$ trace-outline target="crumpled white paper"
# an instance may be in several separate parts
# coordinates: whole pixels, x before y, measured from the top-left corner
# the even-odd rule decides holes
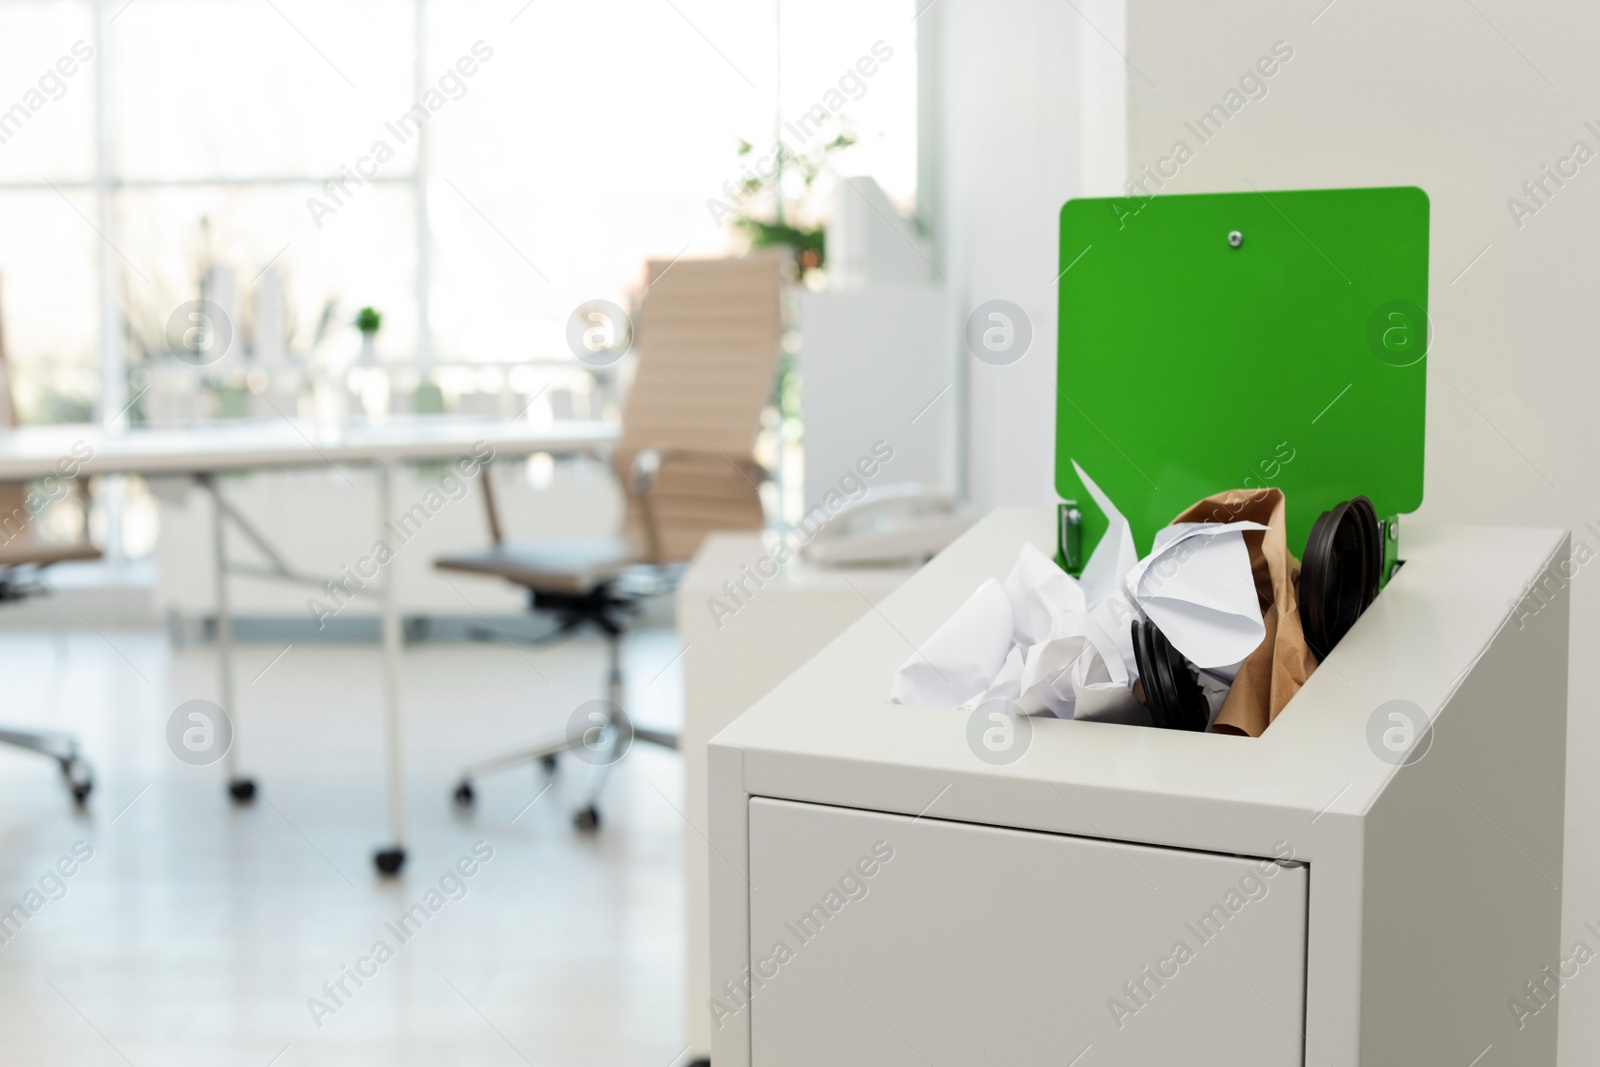
[[[1107,518],[1108,528],[1083,569],[1081,581],[1092,606],[1117,595],[1123,584],[1124,578],[1139,561],[1129,524],[1119,509],[1079,465],[1073,460],[1074,469],[1096,504]]]
[[[1128,596],[1185,658],[1203,670],[1240,664],[1265,638],[1265,628],[1243,531],[1268,529],[1258,522],[1231,523],[1187,523],[1171,525],[1157,533],[1151,554],[1126,573],[1123,585]]]
[[[975,707],[996,699],[1015,703],[1024,714],[1048,713],[1067,718],[1095,709],[1112,709],[1124,703],[1131,685],[1126,663],[1113,636],[1092,618],[1083,586],[1031,544],[1024,546],[1004,587],[1014,613],[1014,642],[993,684],[962,706]]]
[[[1137,670],[1132,642],[1131,622],[1138,615],[1124,588],[1126,576],[1139,561],[1129,524],[1123,514],[1074,459],[1074,470],[1108,521],[1108,528],[1083,568],[1082,581],[1092,618],[1101,629],[1113,637],[1130,679],[1137,679]]]
[[[1151,618],[1181,653],[1212,678],[1212,689],[1230,682],[1240,662],[1263,640],[1265,634],[1243,531],[1266,528],[1254,523],[1178,523],[1158,533],[1151,556],[1139,561],[1127,520],[1078,464],[1073,464],[1084,485],[1108,519],[1108,528],[1086,564],[1081,581],[1071,577],[1033,545],[1025,544],[1004,585],[989,579],[899,668],[891,689],[890,702],[934,708],[974,708],[995,700],[1009,702],[1024,714],[1148,723],[1148,715],[1131,693],[1137,674],[1130,625],[1135,617]]]
[[[902,665],[892,685],[891,702],[920,706],[974,708],[994,700],[1010,702],[1025,714],[1049,713],[1062,717],[1115,711],[1130,701],[1131,677],[1117,643],[1091,616],[1082,586],[1033,545],[1025,545],[1004,585],[989,579]]]
[[[986,581],[899,669],[892,685],[890,702],[935,708],[956,708],[985,691],[999,674],[1013,644],[1014,621],[1012,605],[1001,585],[992,579]]]

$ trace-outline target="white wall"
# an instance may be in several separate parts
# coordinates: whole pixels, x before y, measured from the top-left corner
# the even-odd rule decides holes
[[[1600,6],[1575,3],[1519,5],[1506,0],[1415,0],[1401,5],[1373,0],[1235,0],[1223,6],[1128,0],[1129,159],[1132,171],[1165,155],[1190,121],[1221,97],[1279,39],[1294,47],[1294,56],[1270,81],[1267,97],[1249,103],[1167,183],[1166,192],[1405,184],[1421,185],[1433,201],[1430,311],[1436,333],[1430,358],[1425,506],[1417,517],[1438,521],[1562,526],[1599,551],[1600,538],[1583,524],[1600,521],[1595,406],[1600,386],[1594,339],[1599,328],[1600,161],[1583,166],[1535,215],[1515,224],[1506,202],[1580,140],[1599,153],[1600,130],[1600,73],[1590,53],[1600,34]],[[1574,579],[1564,948],[1581,938],[1600,951],[1584,920],[1600,920],[1600,790],[1591,766],[1600,746],[1594,694],[1600,682],[1600,589],[1586,567]],[[1600,1052],[1600,964],[1590,964],[1559,996],[1563,1064],[1592,1064]],[[1525,863],[1509,844],[1484,865]],[[1495,1048],[1486,1062],[1519,1063],[1516,1050]],[[1505,975],[1507,1000],[1534,975]],[[1550,1026],[1548,1010],[1527,1025]],[[1485,1012],[1510,1010],[1501,1002],[1482,1006]],[[1463,819],[1481,818],[1463,804]]]
[[[1115,139],[1122,126],[1116,67],[1104,59],[1115,54],[1100,32],[1115,40],[1123,31],[1103,0],[1074,6],[1047,0],[938,0],[921,15],[924,58],[924,77],[938,80],[923,97],[937,108],[933,123],[924,122],[923,135],[938,163],[931,210],[940,267],[951,292],[953,336],[963,337],[967,316],[981,302],[1002,298],[1021,306],[1031,320],[1034,342],[1024,358],[1005,367],[984,364],[962,351],[966,414],[965,488],[977,507],[1053,501],[1058,213],[1065,200],[1084,191],[1086,174],[1102,193],[1121,167]],[[1108,70],[1113,77],[1108,91],[1095,92]],[[1098,150],[1084,151],[1086,129]]]

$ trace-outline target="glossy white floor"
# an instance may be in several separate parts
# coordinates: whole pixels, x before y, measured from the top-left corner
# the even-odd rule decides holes
[[[183,700],[214,697],[214,661],[209,645],[174,651],[159,632],[0,633],[1,721],[74,730],[95,764],[98,782],[88,810],[76,815],[51,763],[0,749],[0,912],[45,883],[44,904],[0,949],[0,1061],[8,1065],[301,1067],[333,1064],[616,1065],[667,1067],[682,1058],[679,757],[640,745],[614,770],[602,802],[604,825],[596,837],[578,836],[560,796],[581,782],[575,763],[529,808],[544,783],[531,769],[503,772],[481,783],[477,811],[463,817],[448,802],[457,767],[466,758],[561,727],[574,707],[601,694],[602,647],[594,640],[536,650],[472,644],[425,644],[408,648],[404,670],[411,856],[403,879],[380,881],[370,866],[371,849],[385,837],[376,647],[309,645],[243,647],[239,753],[262,787],[254,806],[234,809],[225,799],[221,767],[187,767],[165,745],[167,716]],[[666,631],[642,631],[631,640],[627,657],[631,710],[638,720],[674,726],[682,719],[677,639]],[[493,853],[462,885],[445,878],[446,903],[405,943],[388,928],[480,842]],[[333,999],[322,987],[359,965],[374,974]],[[93,855],[58,882],[46,874],[75,848]],[[394,958],[361,964],[382,940]],[[334,1011],[313,1021],[312,996]]]

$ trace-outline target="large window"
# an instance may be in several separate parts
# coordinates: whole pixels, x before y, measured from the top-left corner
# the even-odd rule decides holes
[[[601,298],[625,304],[645,258],[721,254],[741,237],[709,203],[746,171],[738,144],[768,145],[788,121],[827,106],[830,131],[847,128],[859,143],[832,156],[810,199],[823,202],[832,173],[872,173],[908,209],[914,196],[915,108],[914,6],[907,0],[814,0],[784,5],[738,0],[123,0],[0,0],[0,311],[18,411],[23,422],[97,418],[135,423],[246,414],[316,414],[307,379],[356,363],[362,342],[351,321],[364,305],[383,312],[375,356],[395,379],[392,408],[514,410],[572,362],[564,327],[578,304]],[[174,312],[202,295],[225,307],[234,340],[227,360],[201,370],[208,397],[181,404],[183,365],[174,363]],[[804,122],[784,138],[798,152],[820,143]],[[852,73],[879,41],[871,77]],[[251,395],[268,372],[288,380]]]

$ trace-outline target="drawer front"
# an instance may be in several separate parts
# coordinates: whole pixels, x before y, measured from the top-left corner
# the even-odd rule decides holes
[[[1298,1067],[1302,1064],[1308,867],[1281,867],[1272,862],[766,799],[750,800],[751,973],[713,991],[712,1013],[751,1012],[753,1067],[921,1067],[998,1063],[1013,1067],[1151,1067]]]

